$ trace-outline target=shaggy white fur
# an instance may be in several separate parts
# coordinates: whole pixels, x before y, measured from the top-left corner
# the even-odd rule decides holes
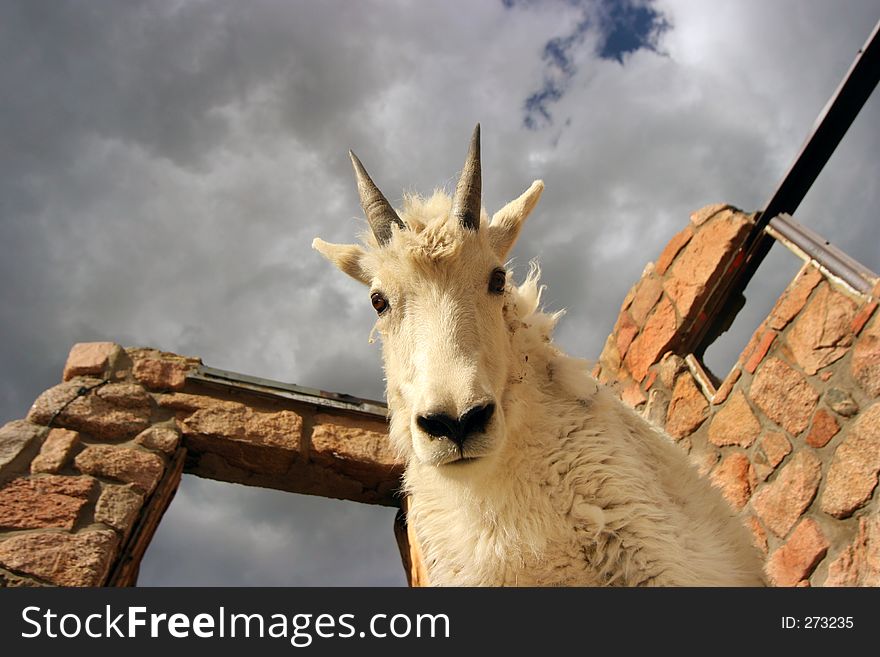
[[[524,368],[510,380],[508,435],[496,476],[453,481],[431,466],[411,461],[406,474],[406,490],[411,494],[410,511],[433,585],[480,585],[763,586],[762,563],[745,529],[716,489],[698,475],[681,450],[588,374],[586,362],[565,355],[549,340],[558,316],[539,311],[538,268],[534,266],[525,283],[509,292],[508,323],[515,352],[523,357]],[[408,437],[395,436],[397,443]]]
[[[451,200],[441,192],[428,199],[409,198],[400,216],[406,229],[393,228],[391,240],[381,245],[370,237],[366,248],[315,241],[314,246],[344,271],[382,294],[388,305],[376,323],[383,339],[392,441],[406,459],[405,491],[411,495],[409,517],[420,542],[432,585],[738,586],[763,585],[762,563],[747,531],[715,488],[696,473],[683,451],[592,377],[584,361],[567,356],[554,345],[550,336],[561,313],[547,314],[539,309],[541,293],[536,265],[519,288],[508,283],[498,300],[485,292],[485,277],[506,255],[544,186],[539,182],[488,221],[484,211],[479,230],[468,230],[449,218]],[[459,447],[420,431],[417,418],[432,409],[440,408],[457,418],[470,406],[492,399],[498,406],[485,432]]]

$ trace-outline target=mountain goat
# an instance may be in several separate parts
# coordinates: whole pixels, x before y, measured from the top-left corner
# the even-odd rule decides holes
[[[443,585],[727,586],[763,584],[761,562],[747,532],[715,488],[697,474],[681,450],[588,374],[585,362],[565,355],[550,340],[558,316],[541,312],[536,266],[519,288],[511,284],[503,263],[543,190],[540,180],[489,219],[481,205],[480,132],[477,124],[453,199],[439,191],[429,198],[408,197],[399,215],[377,188],[356,156],[351,152],[361,203],[371,229],[364,246],[331,244],[316,238],[312,246],[347,274],[367,286],[382,340],[390,420],[390,439],[406,460],[404,488],[411,496],[408,521],[413,524],[432,584]]]

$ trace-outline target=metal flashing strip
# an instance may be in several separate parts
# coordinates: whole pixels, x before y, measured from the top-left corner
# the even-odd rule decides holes
[[[807,261],[813,261],[834,278],[842,281],[856,292],[870,297],[874,288],[880,279],[877,274],[849,256],[820,235],[800,224],[787,214],[781,214],[771,219],[766,229],[767,233]]]
[[[195,381],[233,389],[245,390],[266,396],[280,398],[318,406],[357,413],[375,417],[383,421],[387,420],[387,406],[384,402],[364,399],[342,393],[337,393],[281,382],[200,365],[196,371],[187,375],[187,380]]]

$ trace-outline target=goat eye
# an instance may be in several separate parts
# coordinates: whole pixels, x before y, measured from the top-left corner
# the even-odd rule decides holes
[[[503,294],[506,283],[506,271],[502,269],[497,269],[492,272],[489,280],[488,289],[490,293],[498,295]]]
[[[380,315],[388,309],[389,305],[387,300],[382,294],[378,292],[371,293],[371,299],[372,305],[376,312]]]

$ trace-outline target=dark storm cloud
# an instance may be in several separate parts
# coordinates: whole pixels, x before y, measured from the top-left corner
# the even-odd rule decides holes
[[[328,586],[400,586],[406,583],[393,535],[394,509],[321,498],[309,498],[276,491],[266,491],[237,485],[223,484],[187,476],[183,480],[173,505],[163,519],[141,571],[140,583],[155,586],[180,585],[179,563],[183,560],[187,566],[186,583],[192,585],[252,586],[256,582],[271,586],[303,586],[318,583]],[[247,517],[247,526],[228,524],[242,517]],[[193,554],[193,533],[198,536],[198,554]],[[218,496],[223,500],[223,507],[216,505]]]
[[[0,420],[22,417],[36,394],[57,382],[71,343],[103,339],[201,356],[211,366],[373,398],[383,396],[380,345],[366,343],[375,317],[364,287],[340,275],[309,248],[313,237],[352,243],[364,227],[346,151],[353,147],[391,201],[454,183],[474,122],[483,125],[484,203],[490,213],[523,191],[535,177],[548,186],[515,251],[515,277],[521,281],[532,257],[542,263],[548,310],[569,309],[557,333],[564,347],[581,357],[596,358],[627,290],[696,207],[723,200],[754,211],[766,200],[877,17],[876,2],[584,3],[443,3],[255,2],[5,2],[0,9],[0,263],[0,321]],[[144,563],[142,583],[274,583],[283,572],[299,583],[401,583],[388,511],[187,479]],[[872,98],[798,215],[875,269],[880,268],[876,181],[880,176],[877,98]],[[568,74],[552,104],[553,125],[524,130],[522,108],[554,67]],[[581,34],[585,10],[613,15],[618,6],[624,19]],[[672,27],[651,33],[639,12],[648,11]]]

